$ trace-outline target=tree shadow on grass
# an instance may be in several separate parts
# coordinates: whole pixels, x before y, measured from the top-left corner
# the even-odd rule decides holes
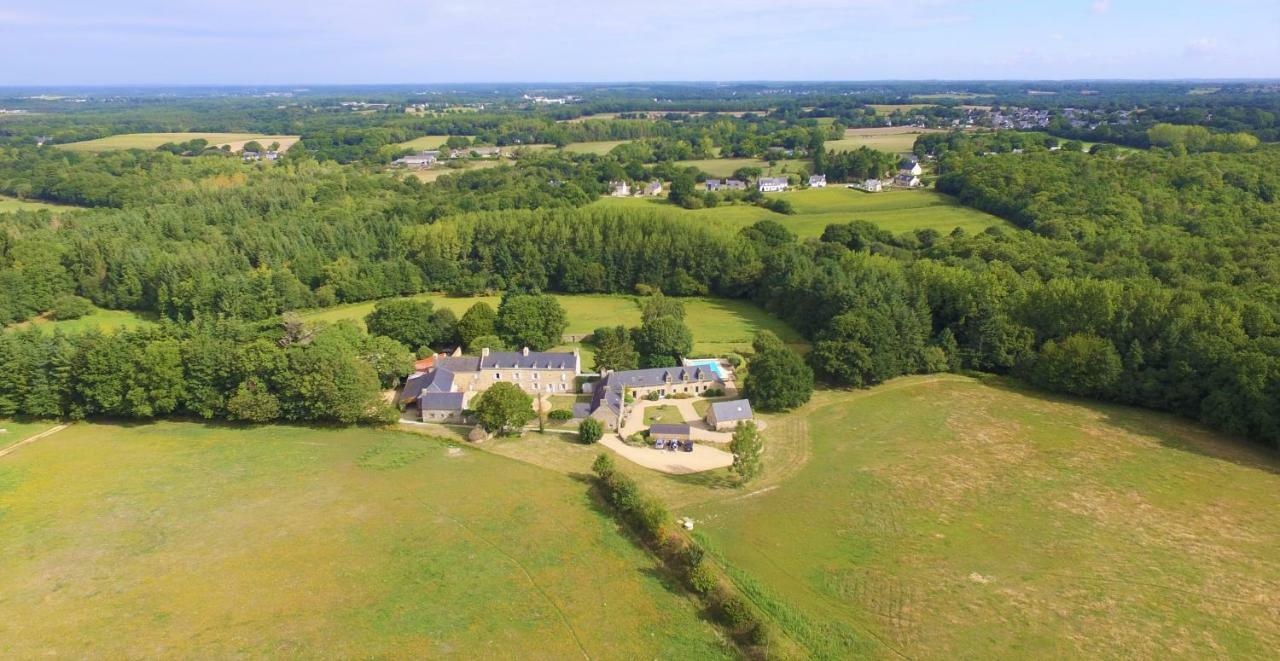
[[[979,377],[983,385],[1009,393],[1051,403],[1077,406],[1103,413],[1101,422],[1138,437],[1153,439],[1164,447],[1275,474],[1280,474],[1280,453],[1255,441],[1212,429],[1194,420],[1166,412],[1110,402],[1106,402],[1039,390],[1031,385],[1009,377],[986,375]]]

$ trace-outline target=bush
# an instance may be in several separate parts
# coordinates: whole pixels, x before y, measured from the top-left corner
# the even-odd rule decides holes
[[[573,415],[572,411],[565,409],[556,409],[548,412],[548,417],[550,420],[561,421],[566,421],[572,419]]]
[[[725,392],[722,388],[708,388],[702,392],[703,397],[711,398],[724,396]]]
[[[658,401],[661,397],[660,392],[655,390],[645,395],[644,398],[649,401]]]
[[[603,437],[603,427],[601,423],[594,418],[585,418],[579,425],[578,434],[580,442],[587,444],[592,444],[597,442]]]
[[[67,320],[78,319],[87,315],[93,311],[93,304],[87,299],[79,296],[65,295],[57,298],[50,312],[50,316],[56,320]]]
[[[616,465],[611,454],[606,452],[598,455],[592,465],[592,471],[603,479],[612,475],[616,470]]]
[[[730,364],[732,366],[736,368],[741,366],[744,362],[744,358],[740,354],[736,353],[727,353],[724,357]]]
[[[735,595],[728,595],[719,603],[719,609],[725,623],[729,626],[735,628],[741,627],[749,623],[753,622],[754,618],[746,601]]]
[[[690,569],[687,575],[688,582],[692,590],[698,594],[703,595],[709,594],[718,584],[718,580],[714,572],[708,564],[698,564]]]
[[[637,446],[643,446],[647,444],[647,440],[644,432],[636,432],[626,438],[626,442],[630,445]]]
[[[687,399],[694,397],[694,395],[689,393],[675,393],[671,395],[670,394],[669,398],[678,400]]]

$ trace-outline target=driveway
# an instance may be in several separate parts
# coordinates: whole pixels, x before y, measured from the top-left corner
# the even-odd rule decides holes
[[[704,445],[695,444],[692,452],[676,452],[654,449],[650,447],[635,447],[625,444],[614,434],[606,434],[599,443],[632,462],[651,469],[670,474],[689,474],[727,467],[732,464],[732,455],[727,452]]]

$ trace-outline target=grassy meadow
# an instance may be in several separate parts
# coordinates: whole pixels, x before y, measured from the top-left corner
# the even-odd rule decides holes
[[[854,128],[846,129],[842,140],[830,140],[825,143],[827,149],[835,151],[853,151],[863,146],[891,153],[904,153],[912,151],[918,135],[928,132],[938,132],[938,129],[925,129],[913,127],[884,127],[880,128]]]
[[[179,143],[201,138],[206,140],[213,146],[230,145],[233,151],[241,150],[246,142],[256,140],[266,147],[273,142],[279,142],[282,150],[286,150],[298,140],[300,136],[274,135],[266,135],[250,133],[220,133],[178,132],[176,133],[140,133],[116,135],[103,138],[60,145],[56,147],[73,151],[92,152],[137,149],[151,150],[168,142]]]
[[[802,239],[820,236],[827,225],[865,219],[894,234],[922,229],[934,229],[945,234],[959,228],[974,234],[994,226],[1008,226],[1006,222],[995,216],[960,205],[953,198],[933,191],[919,190],[904,190],[869,193],[834,185],[823,189],[807,189],[767,195],[789,200],[797,213],[793,215],[782,215],[758,207],[746,205],[727,205],[709,209],[687,210],[671,205],[663,199],[621,198],[603,198],[592,204],[599,206],[627,206],[660,209],[702,222],[717,222],[735,230],[765,219],[773,220],[786,226]]]
[[[603,141],[571,143],[567,145],[563,148],[564,151],[574,153],[603,155],[608,153],[617,146],[631,142],[630,140],[621,140],[617,141]]]
[[[421,151],[440,149],[445,143],[450,136],[446,135],[430,135],[419,137],[399,144],[398,146]]]
[[[504,158],[495,158],[491,159],[475,159],[450,162],[464,164],[466,167],[456,167],[438,166],[427,169],[415,169],[407,171],[410,175],[417,178],[425,183],[433,182],[443,176],[450,174],[457,174],[472,169],[481,169],[495,167],[503,165],[510,165],[512,162]]]
[[[56,425],[55,421],[33,420],[13,420],[0,418],[0,451],[29,437],[44,431]],[[3,485],[0,485],[0,493],[3,493]]]
[[[43,210],[54,211],[75,209],[75,207],[64,205],[57,205],[39,201],[21,200],[16,198],[0,195],[0,213],[20,211],[38,211]]]
[[[738,169],[744,167],[756,167],[761,169],[764,176],[782,176],[789,173],[796,173],[802,170],[807,171],[811,164],[809,161],[794,159],[781,160],[771,167],[767,161],[753,158],[714,158],[708,159],[675,161],[675,163],[683,167],[696,167],[714,178],[724,178],[729,177]]]
[[[1273,551],[1280,546],[1280,457],[1163,414],[1042,395],[996,379],[981,381],[948,375],[901,379],[865,392],[820,392],[809,405],[791,416],[766,416],[765,445],[804,445],[778,455],[806,460],[766,464],[766,475],[749,491],[682,508],[698,522],[697,534],[733,567],[737,582],[817,657],[1005,658],[1263,658],[1280,648],[1280,560]]]
[[[6,571],[0,573],[0,655],[7,657],[249,657],[728,658],[731,654],[691,600],[670,585],[651,557],[616,531],[616,525],[583,483],[560,474],[420,435],[367,429],[241,428],[168,422],[126,426],[78,424],[0,458],[0,548],[5,548]]]
[[[804,338],[795,330],[748,301],[707,297],[680,298],[685,305],[687,323],[694,335],[694,354],[712,356],[748,348],[756,332],[763,329],[771,330],[786,342],[798,348],[805,347]],[[617,325],[638,326],[641,320],[639,304],[636,297],[623,295],[553,295],[566,311],[569,322],[566,334],[584,336],[601,327]],[[363,324],[363,318],[373,310],[375,303],[371,301],[326,308],[302,313],[302,319],[312,322],[350,320]],[[429,301],[439,308],[448,308],[460,316],[476,302],[484,301],[497,310],[501,297],[451,297],[440,294],[423,294],[410,298]],[[564,345],[561,349],[578,348],[582,352],[585,369],[591,369],[593,353],[589,344],[575,343]]]
[[[131,329],[153,323],[157,317],[156,313],[104,309],[95,307],[91,313],[80,318],[69,320],[52,320],[46,317],[40,317],[8,327],[15,328],[34,327],[51,333],[56,329],[68,333],[79,333],[91,330],[110,332],[122,327]]]

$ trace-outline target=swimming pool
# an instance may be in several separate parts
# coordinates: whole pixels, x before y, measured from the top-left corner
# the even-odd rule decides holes
[[[684,359],[685,366],[703,366],[710,367],[716,374],[719,378],[724,379],[726,375],[724,368],[718,359],[711,358],[705,359]]]

